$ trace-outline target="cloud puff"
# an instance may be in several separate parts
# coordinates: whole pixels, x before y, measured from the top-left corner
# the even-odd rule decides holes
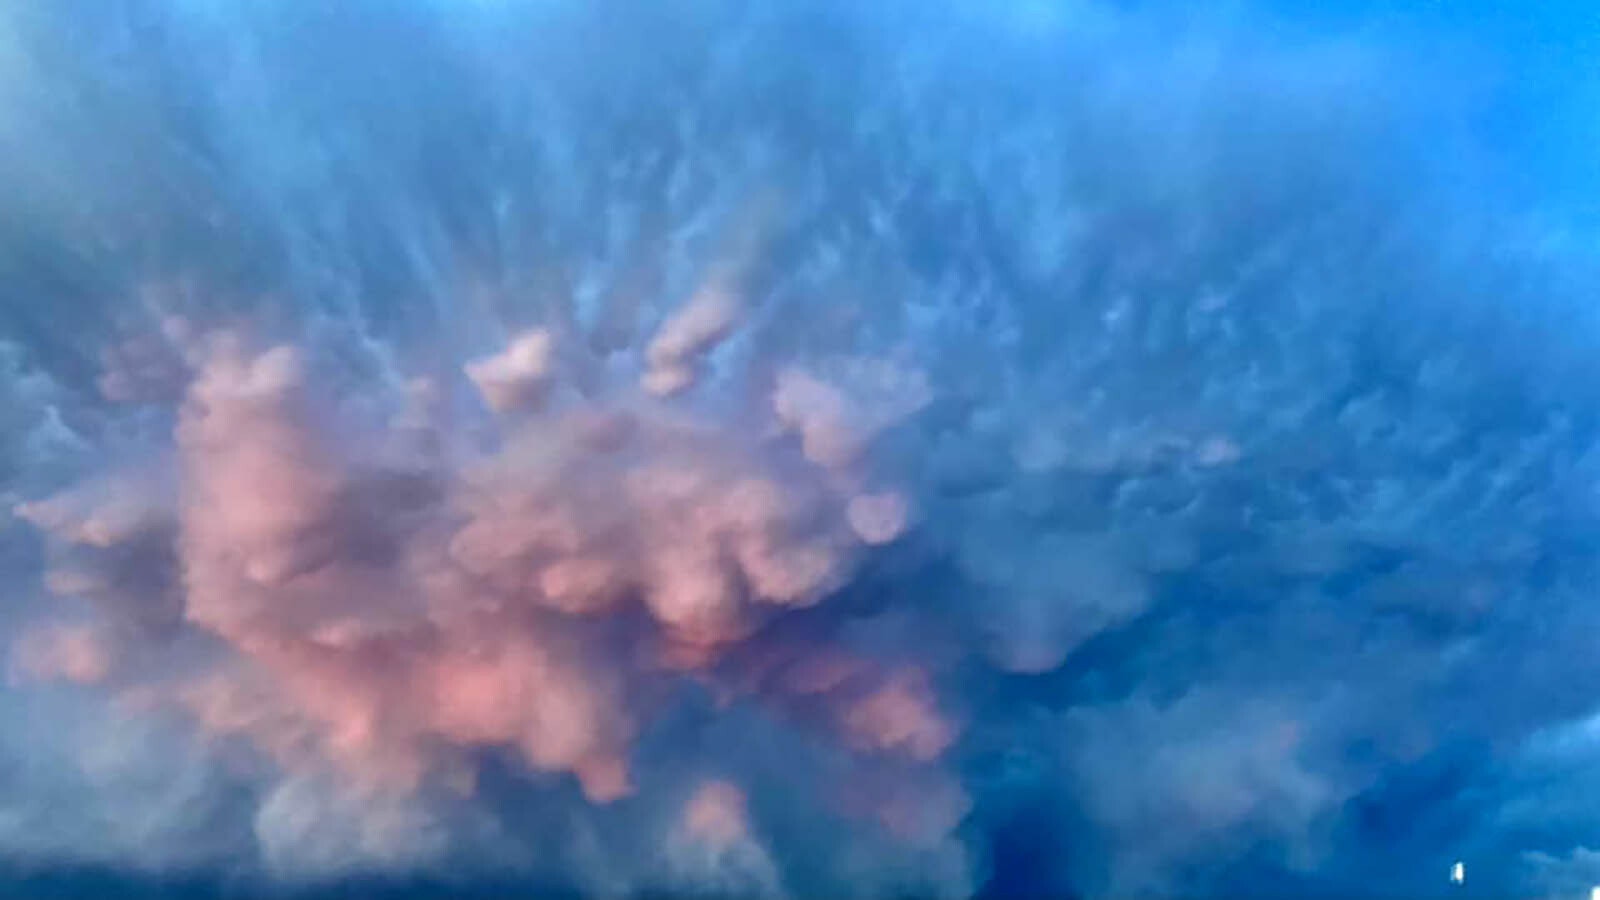
[[[486,403],[497,412],[509,412],[534,406],[541,401],[551,375],[553,344],[550,334],[544,331],[532,331],[517,338],[500,354],[467,364],[465,371],[482,394]]]

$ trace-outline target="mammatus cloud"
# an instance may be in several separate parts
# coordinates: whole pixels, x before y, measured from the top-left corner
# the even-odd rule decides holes
[[[0,704],[0,854],[30,872],[95,867],[128,877],[214,879],[265,892],[344,884],[511,885],[609,896],[653,891],[750,896],[1446,893],[1451,862],[1468,859],[1468,891],[1580,891],[1593,866],[1586,768],[1595,758],[1591,592],[1600,461],[1591,358],[1592,240],[1509,185],[1475,115],[1507,99],[1420,64],[1393,27],[1309,37],[1265,8],[1217,16],[1091,4],[862,6],[672,2],[658,8],[420,1],[309,6],[125,3],[101,12],[21,4],[0,19],[0,548],[9,691]],[[1490,51],[1465,37],[1444,69]]]

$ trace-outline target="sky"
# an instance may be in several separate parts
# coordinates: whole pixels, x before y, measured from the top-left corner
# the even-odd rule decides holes
[[[1577,3],[1261,2],[588,0],[19,0],[0,14],[0,897],[1316,897],[1585,898],[1600,881],[1600,316],[1596,316],[1600,14]]]

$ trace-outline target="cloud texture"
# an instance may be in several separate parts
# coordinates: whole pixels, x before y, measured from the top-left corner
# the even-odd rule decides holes
[[[1595,551],[1600,463],[1592,234],[1548,158],[1548,184],[1506,174],[1526,157],[1495,116],[1557,116],[1481,70],[1519,72],[1527,59],[1455,23],[1368,13],[1313,22],[1255,6],[1214,14],[1098,3],[382,2],[120,2],[7,6],[0,16],[0,549],[9,688],[0,701],[0,849],[17,881],[90,870],[168,888],[292,893],[338,887],[800,896],[1444,895],[1450,863],[1469,859],[1467,892],[1582,892],[1594,876]],[[1408,34],[1447,33],[1442,60],[1421,59]]]

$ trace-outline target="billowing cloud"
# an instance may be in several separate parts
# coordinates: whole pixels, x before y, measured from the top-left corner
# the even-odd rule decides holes
[[[415,3],[127,5],[96,17],[68,5],[0,10],[0,621],[9,689],[0,705],[0,855],[29,870],[226,881],[244,892],[415,884],[785,897],[1449,892],[1449,865],[1465,860],[1469,890],[1579,892],[1593,876],[1594,585],[1600,436],[1594,410],[1593,238],[1548,185],[1508,175],[1530,152],[1496,137],[1495,115],[1555,116],[1520,91],[1457,76],[1528,59],[1456,22],[1316,23],[1248,4],[1225,15],[1098,3],[746,4],[688,0],[618,11],[569,2]],[[1453,30],[1451,50],[1425,61],[1402,40],[1410,28]]]

